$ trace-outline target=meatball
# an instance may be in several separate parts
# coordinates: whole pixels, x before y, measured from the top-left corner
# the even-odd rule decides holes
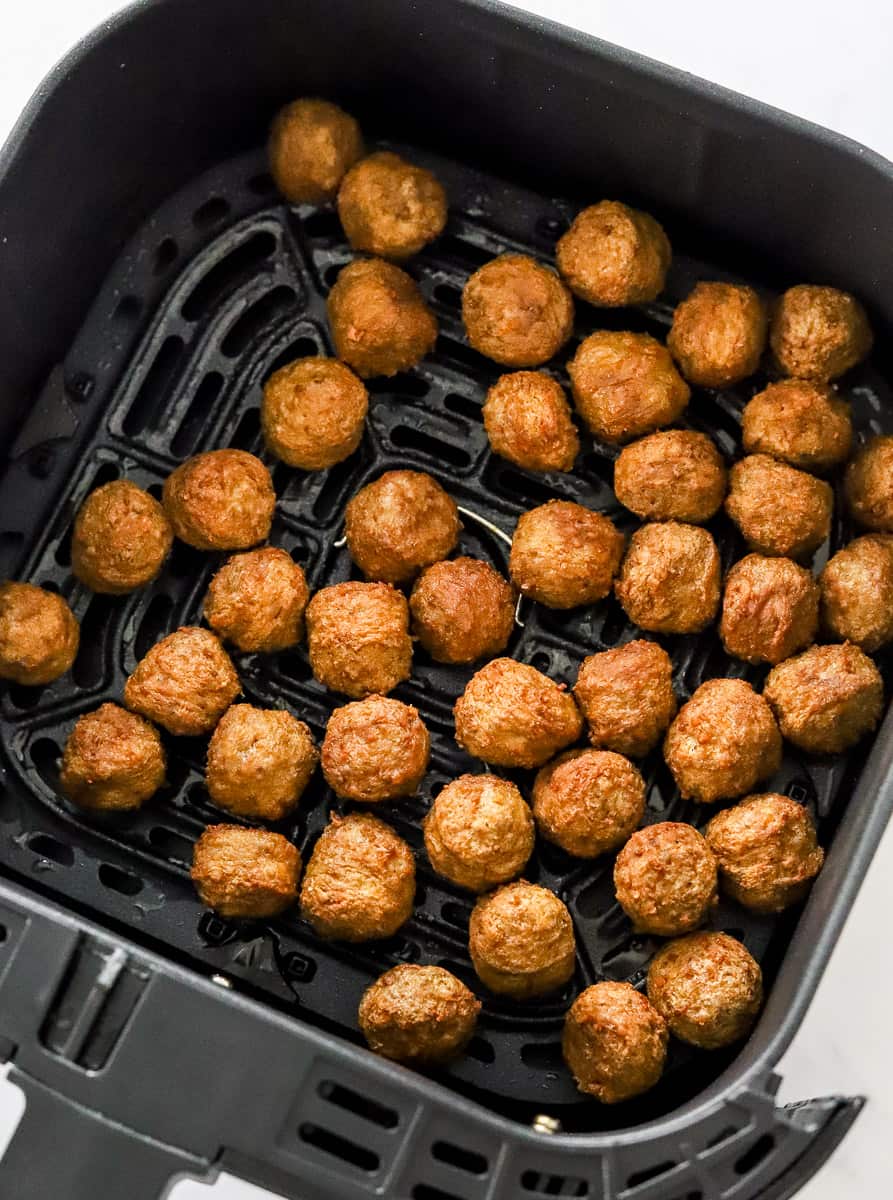
[[[691,293],[675,310],[667,346],[685,378],[694,385],[712,388],[725,388],[739,382],[756,371],[766,344],[768,328],[768,314],[756,291],[750,287],[720,282],[699,282]]]
[[[244,652],[275,652],[296,645],[303,636],[305,608],[310,594],[303,571],[283,549],[264,547],[236,555],[229,559],[212,578],[204,604],[204,616],[214,631]]]
[[[726,580],[719,634],[727,653],[746,662],[776,664],[810,645],[816,636],[818,625],[819,588],[809,571],[786,558],[772,558],[750,553],[732,567]]]
[[[300,895],[302,913],[320,937],[351,942],[360,942],[391,937],[411,916],[415,890],[415,863],[409,846],[387,825],[373,816],[353,813],[343,818],[334,815],[317,842],[307,867]]]
[[[838,754],[854,745],[877,725],[883,712],[883,682],[876,666],[858,646],[845,644],[816,646],[772,669],[764,687],[764,696],[771,706],[784,737],[802,750],[815,754]]]
[[[405,597],[389,584],[377,583],[345,582],[322,589],[316,593],[307,608],[307,635],[310,664],[315,678],[332,690],[357,699],[374,693],[385,695],[411,674],[412,644],[408,630],[408,607]]]
[[[420,785],[428,766],[430,741],[427,729],[414,707],[379,695],[373,695],[336,709],[330,717],[321,751],[321,766],[327,783],[339,797],[364,802],[378,802],[412,795]]]
[[[362,488],[350,501],[345,509],[345,537],[352,557],[367,578],[396,584],[409,582],[424,568],[445,558],[456,546],[461,527],[456,504],[436,480],[426,473],[407,470],[392,470]]]
[[[739,796],[751,791],[756,783],[771,776],[780,768],[783,741],[769,705],[747,682],[739,679],[711,679],[700,686],[681,710],[671,725],[664,742],[664,756],[683,798],[705,803]]]
[[[710,438],[701,433],[685,430],[669,430],[654,433],[626,447],[617,458],[614,468],[614,491],[619,502],[644,520],[677,520],[697,524],[705,523],[719,510],[725,496],[727,475],[723,459]]]
[[[809,811],[786,795],[769,793],[749,797],[737,805],[718,813],[707,826],[705,836],[718,862],[721,886],[728,895],[749,909],[764,913],[778,912],[802,899],[823,865],[824,853],[817,843],[815,827]]]
[[[79,718],[67,740],[63,754],[60,782],[63,793],[81,808],[99,811],[122,811],[138,808],[152,797],[165,780],[165,757],[158,732],[144,719],[112,703],[104,703],[98,709]]]
[[[830,386],[804,380],[786,379],[769,385],[750,400],[742,414],[742,445],[747,453],[768,455],[808,471],[823,473],[832,469],[848,458],[852,443],[852,427],[849,404],[839,398]]]
[[[409,602],[413,620],[413,633],[425,650],[438,662],[462,664],[500,654],[506,647],[514,626],[515,594],[509,583],[489,564],[466,557],[435,563],[424,571],[414,586]]]
[[[583,661],[574,690],[575,697],[587,721],[592,746],[634,757],[643,757],[656,745],[678,710],[672,683],[672,663],[666,651],[652,641],[634,640],[620,647],[589,656]]]
[[[455,735],[458,744],[470,754],[492,764],[509,767],[535,769],[579,738],[582,730],[582,718],[572,697],[558,684],[531,666],[508,658],[498,658],[485,665],[472,678],[454,706]]]
[[[248,704],[238,704],[231,707],[224,713],[211,738],[207,754],[206,786],[211,799],[219,807],[244,818],[279,821],[295,808],[316,768],[319,756],[311,733],[306,725],[284,710],[264,710]]]
[[[538,772],[533,789],[533,811],[538,831],[547,840],[559,846],[569,854],[582,858],[594,858],[616,848],[628,839],[643,818],[645,803],[645,784],[638,770],[625,758],[613,752],[598,750],[573,750],[561,755]]]
[[[485,428],[491,449],[494,453],[526,470],[539,472],[556,471],[568,472],[572,469],[580,448],[579,436],[572,420],[570,407],[563,389],[559,383],[541,371],[520,371],[501,376],[489,389],[482,412]]]
[[[180,465],[165,481],[163,492],[164,509],[177,537],[199,550],[234,550],[247,548],[266,539],[270,531],[276,498],[269,472],[256,456],[237,449],[223,449],[196,455]]]
[[[493,775],[464,775],[447,784],[436,798],[424,821],[424,837],[427,854],[434,870],[457,886],[480,893],[513,879],[523,871],[534,848],[534,822],[530,809],[513,783]]]
[[[361,158],[364,150],[360,128],[355,119],[331,102],[314,98],[301,98],[287,105],[279,111],[272,125],[268,148],[271,173],[280,192],[292,203],[321,204],[334,198],[344,175],[351,166]]]
[[[348,240],[354,249],[389,259],[401,260],[416,254],[443,232],[447,219],[447,198],[443,187],[430,171],[407,162],[392,152],[381,151],[364,158],[348,171],[339,188],[337,200],[338,215]]]
[[[520,881],[504,886],[477,901],[471,915],[469,926],[469,953],[477,975],[491,991],[521,1000],[537,997],[561,987],[572,977],[575,965],[575,938],[572,920],[566,906],[554,893],[543,887]]]
[[[658,1082],[665,1066],[669,1030],[664,1020],[646,997],[625,982],[604,981],[589,987],[577,997],[566,1016],[562,1041],[563,1056],[580,1091],[605,1104],[612,1104],[627,1100],[648,1090]]]
[[[313,356],[299,359],[277,370],[264,385],[261,412],[261,422],[265,443],[270,452],[290,466],[310,471],[326,469],[350,456],[360,444],[368,408],[368,393],[364,384],[347,366],[335,359]]]
[[[576,295],[594,305],[602,307],[616,307],[654,300],[662,290],[671,259],[671,247],[662,227],[652,216],[616,201],[605,200],[581,211],[556,245],[556,260],[560,273]]]
[[[155,644],[138,663],[124,686],[124,701],[128,708],[161,726],[173,735],[198,736],[210,732],[241,691],[240,681],[231,660],[214,634],[200,627],[182,627]]]
[[[755,453],[734,464],[730,474],[730,490],[725,503],[726,512],[738,527],[750,548],[764,555],[803,558],[811,555],[829,536],[833,506],[833,491],[827,483],[765,455]]]
[[[893,639],[893,537],[874,534],[857,538],[831,558],[820,575],[822,621],[826,629],[835,637],[855,643],[871,654]]]
[[[522,515],[518,521],[513,538],[509,564],[510,577],[522,594],[551,608],[564,609],[595,603],[609,594],[623,554],[624,537],[607,517],[570,501],[552,500]]]
[[[664,634],[686,634],[700,632],[714,619],[719,605],[721,572],[719,554],[711,534],[702,528],[672,521],[664,523],[643,525],[632,536],[615,587],[615,592],[629,619],[643,629]]]
[[[668,821],[647,826],[633,833],[617,856],[613,876],[617,900],[638,932],[670,937],[685,933],[700,926],[717,902],[717,868],[715,859],[702,835],[692,825]]]
[[[8,581],[0,583],[0,678],[24,685],[35,686],[50,683],[68,671],[77,655],[80,633],[78,623],[68,604],[60,595],[31,584]]]
[[[573,330],[574,308],[570,293],[554,271],[522,254],[504,254],[485,264],[470,276],[463,290],[462,315],[468,343],[477,351],[500,364],[512,367],[537,367],[553,357],[569,339]]]
[[[351,262],[342,269],[328,296],[327,310],[336,352],[360,377],[391,376],[415,366],[433,349],[437,335],[437,321],[427,305],[415,281],[397,266],[379,259],[363,259]]]
[[[276,916],[297,900],[302,861],[298,849],[282,835],[266,830],[223,824],[208,827],[195,845],[191,875],[202,903],[225,917],[258,919]]]
[[[662,947],[652,960],[647,977],[647,992],[649,1000],[667,1023],[670,1032],[681,1040],[704,1049],[717,1049],[743,1038],[753,1025],[762,1003],[762,973],[759,965],[741,942],[721,932],[699,932],[677,939]]]
[[[79,511],[74,524],[71,549],[72,571],[77,578],[93,591],[101,593],[123,594],[143,586],[156,577],[171,549],[173,532],[161,504],[147,492],[128,480],[116,480],[100,487],[89,495]]]
[[[870,530],[893,532],[893,435],[873,437],[861,447],[847,468],[844,483],[847,505],[858,524]]]
[[[871,350],[873,338],[865,311],[852,295],[830,287],[801,285],[790,288],[782,296],[773,315],[770,336],[772,350],[779,365],[786,374],[803,379],[828,382],[838,377],[865,358]]]
[[[447,1062],[460,1054],[473,1036],[481,1006],[480,1002],[468,988],[450,972],[439,966],[404,964],[392,968],[377,979],[365,992],[360,1003],[358,1015],[359,1025],[371,1050],[387,1058],[401,1062],[429,1065]]]

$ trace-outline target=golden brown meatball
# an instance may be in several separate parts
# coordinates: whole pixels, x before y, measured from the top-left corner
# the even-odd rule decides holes
[[[461,1053],[473,1036],[481,1006],[480,1002],[464,984],[444,968],[431,965],[401,964],[384,973],[364,992],[359,1008],[357,1020],[371,1050],[394,1061],[429,1065],[447,1062]]]
[[[614,489],[619,502],[644,520],[676,520],[698,524],[704,523],[714,515],[722,504],[726,489],[727,475],[723,459],[708,436],[688,430],[669,430],[654,433],[626,447],[617,458],[614,469]]]
[[[67,740],[63,754],[60,782],[63,793],[82,808],[99,811],[122,811],[138,808],[154,795],[165,779],[165,757],[158,732],[144,719],[112,703],[104,703],[98,709],[79,718]]]
[[[552,500],[522,515],[516,525],[508,567],[513,581],[522,594],[551,608],[564,609],[597,602],[609,594],[623,554],[624,537],[607,517],[570,501]]]
[[[301,98],[280,109],[273,123],[268,146],[270,169],[277,186],[284,196],[293,203],[321,204],[334,198],[345,172],[363,155],[363,143],[360,128],[355,119],[331,102],[314,98]]]
[[[786,379],[769,385],[750,400],[742,414],[742,444],[747,453],[766,454],[808,471],[823,473],[844,462],[850,453],[852,442],[852,427],[849,404],[839,398],[831,387],[806,380]]]
[[[698,688],[671,725],[664,742],[664,755],[683,798],[705,803],[739,796],[751,791],[756,783],[774,774],[781,764],[782,739],[769,705],[747,682],[739,679],[710,679]]]
[[[811,555],[829,536],[833,506],[833,491],[827,483],[761,453],[746,457],[734,465],[730,473],[730,490],[725,503],[726,512],[738,527],[750,548],[764,555],[789,557],[799,559]]]
[[[572,920],[566,906],[554,893],[544,888],[520,880],[504,886],[477,901],[471,915],[469,926],[469,953],[477,975],[491,991],[521,1000],[537,997],[563,986],[573,975],[575,964],[575,938]]]
[[[436,563],[423,572],[414,586],[410,599],[414,635],[434,660],[446,663],[466,663],[500,654],[506,647],[514,625],[515,593],[509,583],[489,564],[465,556]]]
[[[295,808],[316,768],[319,757],[311,732],[306,725],[284,710],[264,710],[248,704],[232,705],[224,714],[211,737],[207,755],[206,786],[212,802],[235,815],[247,818],[274,821],[280,820]]]
[[[582,718],[572,697],[562,687],[531,666],[506,658],[498,658],[485,665],[472,678],[454,706],[455,735],[458,744],[470,754],[491,764],[532,769],[540,766],[579,737],[582,730]]]
[[[662,290],[671,259],[671,247],[662,227],[652,216],[615,201],[605,200],[581,211],[556,245],[556,259],[559,270],[573,292],[593,305],[604,307],[624,306],[654,300]]]
[[[491,451],[528,471],[571,471],[580,448],[579,437],[571,417],[571,411],[564,390],[559,383],[541,371],[519,371],[501,376],[488,392],[482,413]]]
[[[414,707],[379,695],[373,695],[336,709],[330,717],[321,751],[321,766],[327,783],[339,797],[366,802],[378,802],[411,795],[416,791],[427,769],[431,742],[427,729]]]
[[[397,266],[379,259],[363,259],[351,262],[342,269],[328,296],[327,310],[336,352],[360,377],[391,376],[415,366],[433,349],[437,335],[437,321],[427,305],[415,281]]]
[[[717,869],[715,860],[704,838],[691,825],[668,821],[647,826],[633,833],[617,856],[613,876],[617,900],[637,931],[669,938],[690,931],[703,923],[717,899]]]
[[[338,214],[348,240],[354,249],[389,259],[401,260],[416,254],[443,232],[447,219],[447,198],[443,187],[430,171],[407,162],[392,152],[382,151],[367,156],[350,169],[344,177],[338,192],[337,202]]]
[[[67,603],[60,595],[31,584],[8,581],[0,583],[0,678],[24,685],[35,686],[50,683],[69,670],[77,654],[80,634],[78,622]]]
[[[468,343],[477,351],[500,364],[512,367],[537,367],[553,357],[569,339],[573,330],[574,308],[570,293],[554,271],[522,254],[504,254],[485,264],[470,276],[463,290],[462,315]]]
[[[361,380],[344,364],[335,359],[318,356],[297,359],[275,372],[264,385],[261,412],[261,422],[265,443],[270,452],[290,466],[310,471],[326,469],[350,456],[360,444],[368,408],[368,392]]]
[[[820,577],[822,622],[825,628],[837,638],[855,643],[871,654],[893,639],[893,536],[874,534],[857,538],[835,554],[826,565]]]
[[[803,898],[824,863],[824,853],[817,843],[815,826],[808,810],[787,796],[773,793],[750,796],[737,805],[717,814],[706,827],[705,836],[719,864],[720,880],[724,891],[747,908],[764,913],[778,912]]]
[[[302,864],[299,850],[282,835],[264,830],[224,824],[208,826],[195,846],[191,875],[202,903],[225,917],[259,919],[278,915],[296,901]]]
[[[647,998],[627,983],[606,981],[588,987],[577,997],[566,1016],[562,1042],[563,1055],[580,1091],[605,1104],[613,1104],[629,1099],[650,1089],[660,1080],[666,1059],[668,1032],[666,1023]]]
[[[396,584],[410,581],[424,568],[445,558],[455,548],[461,527],[456,504],[436,480],[426,473],[407,470],[392,470],[361,489],[350,501],[345,509],[345,537],[352,557],[367,578]]]
[[[617,648],[589,656],[583,661],[574,690],[575,697],[587,721],[592,746],[635,757],[645,756],[656,744],[677,712],[677,703],[672,684],[672,662],[664,649],[652,642],[638,639]]]
[[[354,813],[341,819],[335,814],[317,842],[307,866],[300,896],[302,913],[320,937],[351,942],[359,942],[390,937],[408,920],[412,912],[415,889],[415,864],[410,848],[388,825],[372,816]]]
[[[125,683],[124,700],[128,708],[161,726],[173,735],[198,736],[210,732],[241,691],[240,681],[231,660],[214,634],[200,627],[182,627],[153,646],[139,662]]]
[[[762,973],[759,965],[742,943],[724,933],[714,932],[699,932],[674,940],[660,949],[651,963],[647,978],[647,997],[667,1023],[672,1034],[684,1041],[704,1049],[721,1048],[742,1038],[750,1031],[762,1004]]]
[[[720,634],[727,653],[749,663],[778,663],[810,645],[816,636],[818,625],[819,588],[809,571],[786,558],[772,558],[750,553],[731,568],[726,580],[720,629]]]
[[[573,750],[563,754],[538,771],[533,790],[533,811],[538,831],[543,837],[576,857],[594,858],[621,845],[638,826],[644,813],[645,799],[645,784],[638,770],[625,758],[613,752],[597,750]]]
[[[667,345],[683,376],[691,383],[702,387],[723,388],[739,382],[757,370],[767,340],[768,314],[756,291],[747,286],[718,282],[699,282],[688,297],[676,307]]]
[[[632,535],[615,587],[615,592],[629,619],[641,628],[652,632],[682,634],[700,632],[714,619],[720,601],[720,558],[710,532],[698,527],[672,521],[664,523],[643,525]]]
[[[275,652],[296,645],[303,637],[304,613],[310,594],[303,571],[283,549],[272,547],[265,547],[232,556],[212,578],[204,604],[204,616],[214,631],[244,652]]]
[[[173,531],[161,505],[147,492],[128,480],[115,480],[100,487],[89,495],[79,511],[74,524],[71,551],[73,573],[85,586],[98,593],[123,594],[145,585],[157,576],[171,548]]]
[[[389,584],[346,582],[321,589],[312,599],[306,611],[309,659],[314,676],[326,687],[354,698],[375,694],[385,695],[411,674],[412,644],[408,630],[408,607],[405,597]]]
[[[270,531],[276,498],[269,472],[257,457],[241,450],[223,449],[197,455],[184,462],[166,479],[163,491],[164,508],[176,536],[191,546],[203,550],[235,550],[247,548],[266,539]]]
[[[847,468],[845,478],[845,493],[848,506],[855,520],[862,526],[871,530],[893,532],[893,435],[873,437],[860,448]]]
[[[516,878],[526,866],[534,847],[534,822],[530,809],[513,783],[492,775],[464,775],[447,784],[436,798],[424,821],[424,837],[427,854],[434,870],[458,886],[479,893]]]
[[[803,379],[828,382],[838,377],[865,358],[871,350],[873,338],[865,311],[852,295],[830,287],[798,285],[785,292],[778,303],[772,319],[770,338],[772,349],[778,364],[786,374]]]

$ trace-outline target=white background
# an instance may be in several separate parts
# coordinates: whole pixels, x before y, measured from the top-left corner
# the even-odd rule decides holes
[[[888,0],[741,0],[725,3],[720,0],[639,0],[534,0],[525,7],[713,80],[840,131],[893,158],[893,89],[890,78],[893,55],[893,11]],[[893,903],[893,830],[881,847],[812,1009],[780,1068],[783,1102],[836,1093],[869,1095],[869,1104],[839,1150],[815,1180],[800,1193],[801,1200],[877,1200],[891,1194],[893,1165],[893,976],[889,916]],[[40,79],[75,41],[121,6],[108,0],[3,0],[3,35],[0,41],[0,140],[5,136]],[[175,1186],[172,1200],[257,1200],[269,1194],[225,1176],[213,1190],[188,1180]],[[9,1135],[20,1110],[17,1090],[0,1081],[0,1144]],[[878,253],[893,270],[890,246],[878,246]],[[102,1200],[100,1175],[96,1200]],[[450,0],[420,0],[445,4]]]

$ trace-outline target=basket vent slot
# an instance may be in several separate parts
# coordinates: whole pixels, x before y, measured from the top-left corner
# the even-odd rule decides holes
[[[144,431],[162,411],[178,375],[178,370],[185,347],[184,339],[177,335],[170,335],[163,342],[145,376],[123,420],[123,429],[125,434],[132,437]]]
[[[329,1103],[343,1109],[360,1118],[388,1130],[396,1128],[399,1123],[399,1115],[396,1110],[369,1097],[360,1094],[353,1090],[331,1080],[322,1080],[319,1084],[317,1090],[320,1097]]]
[[[182,421],[171,442],[171,448],[176,457],[185,457],[194,450],[205,428],[207,419],[222,390],[224,381],[223,376],[217,372],[210,372],[202,378],[190,402]]]
[[[532,1170],[526,1170],[521,1177],[521,1185],[524,1190],[539,1196],[555,1197],[586,1197],[589,1193],[589,1185],[587,1180],[581,1178],[552,1173],[547,1174]]]
[[[766,1133],[756,1140],[734,1163],[734,1170],[739,1175],[745,1175],[756,1169],[775,1148],[775,1139],[773,1135]]]
[[[277,239],[268,229],[257,233],[246,239],[208,270],[183,303],[181,310],[183,317],[190,322],[196,322],[216,309],[226,296],[257,275],[263,265],[276,251]]]
[[[434,437],[413,427],[401,424],[391,429],[390,438],[393,445],[400,449],[409,449],[428,457],[433,458],[435,462],[446,461],[457,467],[468,467],[472,460],[467,451],[443,439]]]
[[[296,296],[292,286],[281,285],[268,292],[245,311],[229,330],[221,343],[221,351],[227,358],[236,358],[243,354],[257,337],[265,333],[272,324],[287,311],[294,307]]]
[[[631,1173],[627,1178],[627,1189],[634,1189],[649,1181],[657,1178],[672,1170],[679,1164],[674,1160],[665,1160]]]
[[[431,1154],[433,1158],[474,1176],[485,1176],[489,1168],[488,1160],[485,1156],[477,1152],[450,1142],[440,1140],[434,1143],[431,1148]]]
[[[326,1154],[367,1173],[374,1173],[380,1165],[380,1157],[371,1150],[314,1123],[306,1122],[299,1127],[298,1134],[301,1140]]]
[[[49,834],[39,833],[31,836],[27,843],[29,849],[40,857],[51,861],[65,867],[74,866],[75,856],[73,848]]]

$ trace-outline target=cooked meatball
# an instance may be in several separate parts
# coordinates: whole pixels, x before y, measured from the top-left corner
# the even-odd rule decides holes
[[[649,631],[670,634],[698,633],[714,620],[720,599],[720,557],[710,532],[698,527],[673,521],[664,523],[643,525],[632,535],[615,587],[615,592],[629,619],[641,628]]]
[[[730,490],[725,503],[726,512],[738,527],[750,548],[764,555],[803,558],[811,555],[829,536],[833,506],[833,491],[827,483],[763,454],[754,454],[735,464],[730,473]]]
[[[319,757],[311,732],[306,725],[284,710],[264,710],[248,704],[238,704],[230,707],[220,720],[211,738],[207,754],[206,786],[212,802],[235,815],[247,818],[274,821],[280,820],[296,807],[316,767]]]
[[[310,594],[303,571],[283,549],[265,547],[233,556],[213,575],[204,604],[204,616],[214,631],[244,652],[275,652],[296,645],[303,636],[305,608]]]
[[[825,473],[846,460],[852,446],[852,427],[849,404],[840,398],[831,387],[806,380],[786,379],[769,385],[750,400],[742,414],[742,445],[747,453],[768,455],[808,471]]]
[[[359,259],[347,264],[341,271],[328,296],[327,310],[336,352],[360,377],[391,376],[415,366],[433,349],[437,335],[437,321],[427,305],[415,281],[397,266],[379,259]]]
[[[473,1036],[481,1006],[480,1002],[462,982],[444,968],[431,965],[400,964],[381,975],[364,993],[358,1011],[359,1025],[369,1046],[374,1052],[395,1061],[428,1065],[444,1063],[459,1055]]]
[[[507,780],[489,775],[464,775],[448,783],[437,796],[424,821],[424,837],[427,854],[434,870],[458,886],[480,894],[519,875],[527,864],[534,847],[534,821],[530,810],[516,786]]]
[[[363,155],[363,143],[359,125],[354,118],[329,101],[313,98],[301,98],[283,107],[274,120],[269,140],[268,151],[271,173],[281,193],[292,203],[321,204],[334,198],[345,172]]]
[[[509,767],[535,769],[580,737],[583,720],[572,697],[558,684],[531,666],[508,658],[498,658],[485,665],[472,678],[454,706],[455,735],[458,744],[470,754],[492,764]]]
[[[491,991],[521,1000],[537,997],[563,986],[573,975],[575,964],[575,938],[572,920],[566,906],[554,893],[543,887],[520,881],[505,885],[476,903],[469,922],[469,953],[477,975]]]
[[[665,1066],[669,1030],[664,1020],[646,997],[625,982],[604,981],[589,987],[577,997],[566,1016],[562,1041],[563,1056],[580,1091],[605,1104],[612,1104],[627,1100],[648,1090],[658,1082]]]
[[[720,635],[727,653],[746,662],[776,664],[810,645],[816,636],[818,625],[819,588],[810,572],[787,558],[772,558],[750,553],[732,567],[726,579],[720,628]]]
[[[700,686],[681,710],[671,725],[664,742],[664,755],[683,798],[705,803],[739,796],[751,791],[756,783],[774,774],[781,764],[782,739],[769,705],[747,682],[739,679],[711,679]]]
[[[373,816],[353,813],[343,818],[334,815],[317,842],[307,866],[300,896],[302,913],[320,937],[351,942],[359,942],[390,937],[408,920],[412,912],[415,889],[415,863],[409,846],[387,825]]]
[[[786,374],[804,379],[826,382],[835,379],[865,358],[871,350],[873,338],[865,311],[852,295],[830,287],[801,285],[790,288],[782,296],[773,315],[770,336],[772,350],[779,365]]]
[[[718,282],[699,282],[688,297],[676,307],[667,344],[683,375],[690,383],[703,387],[724,388],[739,382],[757,370],[767,340],[768,314],[756,291],[747,286]]]
[[[464,557],[433,564],[423,572],[414,586],[409,602],[413,620],[413,633],[425,650],[437,661],[447,663],[466,663],[500,654],[506,647],[514,626],[515,594],[510,584],[488,563]]]
[[[342,181],[337,198],[338,215],[348,240],[354,249],[389,259],[401,260],[416,254],[443,232],[447,218],[447,198],[443,187],[430,171],[407,162],[394,153],[382,150],[367,156],[349,170]]]
[[[261,422],[265,443],[270,452],[290,466],[310,471],[326,469],[350,456],[359,446],[363,433],[368,406],[368,393],[364,384],[347,366],[335,359],[317,356],[300,358],[276,371],[264,385],[261,412]]]
[[[845,478],[845,493],[848,506],[855,520],[862,526],[870,530],[893,532],[893,435],[873,437],[860,448],[847,468]]]
[[[345,537],[352,557],[367,578],[396,584],[409,582],[424,568],[445,558],[455,548],[461,527],[456,504],[436,480],[426,473],[408,470],[392,470],[361,489],[350,501],[345,509]]]
[[[339,797],[364,802],[378,802],[411,795],[416,791],[427,769],[431,742],[427,729],[414,707],[379,695],[373,695],[336,709],[330,717],[321,751],[321,766],[327,783]]]
[[[685,430],[670,430],[654,433],[626,447],[617,458],[614,469],[614,490],[619,502],[644,520],[676,520],[698,524],[704,523],[714,515],[722,504],[726,489],[727,475],[723,459],[710,438],[701,433]]]
[[[202,903],[225,917],[257,919],[276,916],[296,901],[302,864],[299,850],[282,835],[266,830],[223,824],[208,827],[195,845],[191,875]]]
[[[161,726],[173,735],[198,736],[210,732],[241,691],[240,681],[231,660],[214,634],[200,627],[182,627],[153,646],[139,662],[125,683],[124,700],[128,708]]]
[[[191,546],[203,550],[235,550],[247,548],[266,539],[270,531],[276,498],[269,472],[256,456],[237,449],[223,449],[196,455],[180,465],[165,481],[163,492],[164,509],[177,537]]]
[[[717,869],[714,857],[702,835],[689,824],[667,821],[646,826],[632,834],[617,856],[613,876],[617,900],[637,931],[669,938],[690,931],[703,923],[717,899]]]
[[[558,382],[541,371],[519,371],[501,376],[489,389],[482,412],[486,432],[492,452],[528,471],[571,471],[579,451],[580,443],[564,390]]]
[[[677,711],[677,703],[672,684],[672,663],[666,651],[653,642],[639,639],[617,648],[589,656],[583,661],[574,690],[575,697],[587,721],[592,746],[635,757],[645,756],[657,743]]]
[[[67,603],[60,595],[31,584],[7,581],[0,583],[0,679],[31,686],[50,683],[69,670],[77,654],[80,634],[78,622]]]
[[[77,514],[73,529],[71,551],[72,571],[77,578],[93,591],[101,593],[123,594],[143,586],[156,577],[172,547],[173,532],[161,504],[147,492],[129,480],[115,480],[91,492]]]
[[[306,612],[309,659],[314,676],[326,687],[354,698],[375,694],[386,694],[411,675],[412,645],[408,630],[408,607],[404,596],[389,584],[377,583],[345,582],[322,589],[312,598]]]
[[[165,779],[165,757],[158,732],[144,719],[112,703],[104,703],[98,709],[79,718],[67,740],[63,754],[60,782],[63,793],[82,808],[99,811],[119,811],[136,809],[153,796]]]
[[[893,639],[893,537],[876,534],[857,538],[831,558],[820,575],[822,621],[826,629],[835,637],[855,643],[871,654]]]
[[[504,254],[485,264],[470,276],[463,290],[462,315],[468,342],[477,351],[500,364],[512,367],[537,367],[553,357],[569,339],[573,330],[574,308],[570,293],[554,271],[522,254]]]
[[[624,538],[608,517],[571,501],[553,500],[521,515],[515,529],[509,561],[511,579],[522,594],[551,608],[564,609],[597,602],[609,594],[623,554]]]
[[[624,306],[654,300],[662,290],[671,259],[671,247],[662,227],[652,216],[616,201],[605,200],[581,211],[556,245],[556,261],[561,274],[574,293],[591,304],[602,307]]]
[[[622,845],[638,826],[644,813],[645,799],[645,784],[638,770],[625,758],[613,752],[598,750],[573,750],[563,754],[538,771],[533,790],[533,811],[538,831],[543,837],[578,858],[594,858]]]

